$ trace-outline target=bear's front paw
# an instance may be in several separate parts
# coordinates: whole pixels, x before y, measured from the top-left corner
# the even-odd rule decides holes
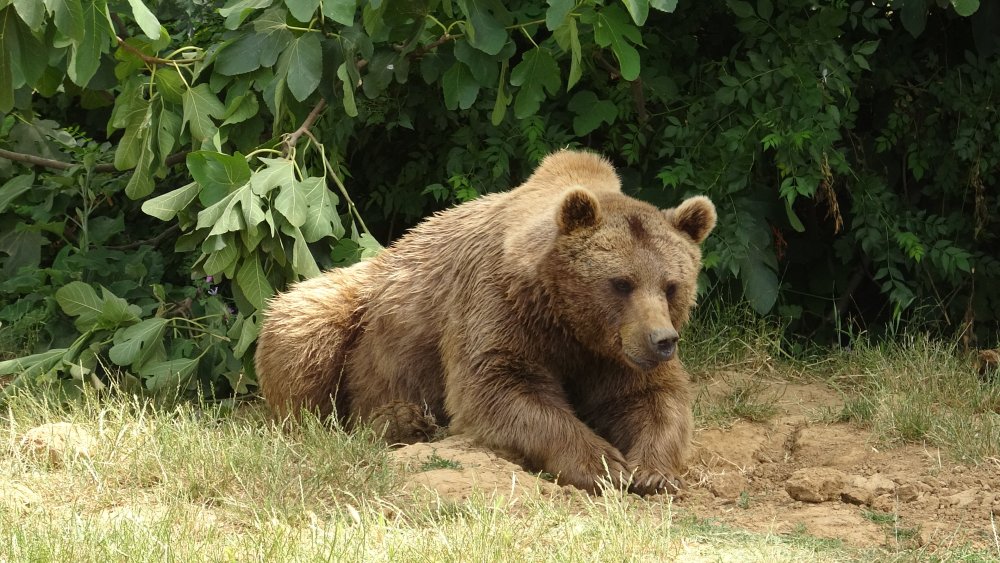
[[[550,464],[556,471],[558,483],[562,485],[570,485],[596,494],[607,488],[624,488],[628,482],[629,474],[623,455],[615,448],[609,445],[603,445],[583,451],[564,454]]]
[[[638,468],[632,474],[632,478],[629,484],[629,491],[644,496],[665,493],[672,494],[677,494],[683,486],[683,482],[680,478],[667,473],[654,470],[645,470]]]

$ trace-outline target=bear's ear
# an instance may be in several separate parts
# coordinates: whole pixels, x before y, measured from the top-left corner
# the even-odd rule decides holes
[[[557,222],[560,234],[569,234],[579,229],[597,226],[602,220],[600,205],[592,193],[582,188],[577,188],[568,192],[561,203],[557,218]]]
[[[699,244],[704,241],[715,226],[717,221],[717,213],[714,205],[706,196],[697,196],[686,199],[678,207],[667,210],[666,213],[672,225],[692,239],[695,243]]]

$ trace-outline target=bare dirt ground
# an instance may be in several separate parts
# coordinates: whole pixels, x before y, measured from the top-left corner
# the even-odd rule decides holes
[[[1000,521],[1000,467],[995,460],[974,466],[958,464],[943,451],[922,445],[882,446],[874,441],[869,430],[849,424],[823,422],[842,407],[841,395],[820,383],[771,382],[764,393],[772,393],[777,414],[763,423],[740,421],[724,427],[701,427],[696,433],[684,492],[672,499],[674,512],[760,533],[804,533],[823,538],[838,539],[852,547],[918,547],[993,546]],[[545,481],[458,435],[440,441],[403,447],[393,453],[409,470],[407,489],[437,493],[442,499],[458,501],[477,493],[499,493],[512,499],[529,495],[570,498],[581,493]],[[732,383],[732,378],[713,378],[701,383],[703,396],[723,394]],[[662,503],[669,500],[663,495],[636,502]]]

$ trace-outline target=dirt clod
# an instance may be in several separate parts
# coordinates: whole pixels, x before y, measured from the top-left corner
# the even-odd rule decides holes
[[[20,441],[20,447],[25,454],[39,460],[46,460],[54,466],[60,466],[68,460],[83,457],[88,457],[95,448],[97,443],[93,436],[80,426],[66,422],[44,424],[31,429],[24,433]]]
[[[841,471],[829,468],[808,468],[796,471],[785,483],[785,490],[793,499],[805,502],[818,503],[839,499],[841,493],[848,477]]]

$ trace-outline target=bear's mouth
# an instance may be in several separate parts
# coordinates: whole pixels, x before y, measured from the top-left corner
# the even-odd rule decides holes
[[[624,356],[628,363],[642,371],[648,371],[653,369],[661,363],[661,360],[657,359],[639,356],[624,350]]]

